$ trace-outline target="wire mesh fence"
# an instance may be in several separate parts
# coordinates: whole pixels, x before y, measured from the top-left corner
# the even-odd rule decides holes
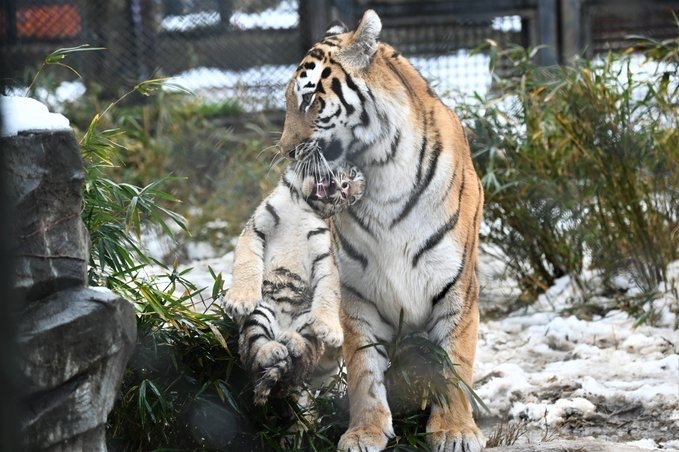
[[[173,82],[210,101],[235,99],[247,109],[282,108],[283,89],[297,63],[331,18],[340,16],[351,26],[365,8],[375,8],[384,21],[382,38],[407,56],[444,96],[456,92],[484,92],[491,84],[487,55],[470,52],[489,38],[504,46],[510,43],[533,45],[540,43],[536,25],[541,0],[514,0],[449,2],[433,0],[424,2],[360,0],[5,0],[0,20],[4,53],[9,56],[9,77],[20,84],[54,48],[86,44],[106,48],[105,51],[79,56],[74,65],[81,70],[86,83],[96,85],[101,95],[115,97],[121,87],[129,87],[146,78],[173,77]],[[623,31],[672,33],[671,15],[666,14],[678,2],[666,1],[651,14],[627,14],[625,21],[618,18],[599,0],[580,0],[581,11],[590,21],[583,40],[598,51],[622,41]]]

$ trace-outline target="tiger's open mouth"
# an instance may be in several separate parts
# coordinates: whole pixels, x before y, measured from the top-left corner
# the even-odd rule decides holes
[[[317,200],[325,201],[329,199],[334,196],[337,192],[337,184],[334,178],[331,174],[326,174],[315,178],[315,183],[311,193],[311,197]]]

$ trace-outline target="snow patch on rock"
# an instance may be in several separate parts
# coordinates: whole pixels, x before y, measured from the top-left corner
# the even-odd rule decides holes
[[[51,113],[45,105],[34,99],[25,97],[11,96],[0,96],[0,115],[2,118],[2,127],[0,131],[0,136],[8,137],[17,135],[23,132],[66,131],[71,130],[69,120],[61,114]]]

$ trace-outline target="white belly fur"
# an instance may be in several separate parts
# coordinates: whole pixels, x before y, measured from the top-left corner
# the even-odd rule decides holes
[[[422,212],[414,209],[406,219],[391,230],[386,226],[377,227],[378,222],[372,222],[375,239],[356,226],[343,212],[336,221],[338,229],[345,239],[358,251],[367,258],[368,262],[365,268],[340,248],[338,259],[342,282],[357,290],[376,305],[382,316],[394,326],[398,325],[401,310],[403,310],[405,323],[416,328],[422,327],[431,313],[433,298],[451,279],[461,264],[463,251],[462,246],[447,237],[432,249],[423,254],[414,268],[412,263],[413,257],[428,237],[433,234],[444,220],[430,212]]]

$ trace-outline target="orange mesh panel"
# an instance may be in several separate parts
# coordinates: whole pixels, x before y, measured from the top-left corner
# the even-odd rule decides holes
[[[73,5],[46,5],[19,9],[17,12],[17,36],[20,38],[45,38],[49,39],[62,38],[70,38],[78,36],[81,31],[81,18],[77,6]]]

